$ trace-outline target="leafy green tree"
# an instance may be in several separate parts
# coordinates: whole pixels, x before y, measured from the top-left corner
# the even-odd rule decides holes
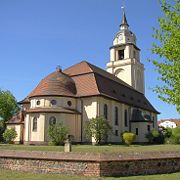
[[[156,67],[156,69],[160,75],[158,79],[162,82],[162,85],[157,85],[153,90],[157,93],[159,98],[165,102],[172,104],[176,106],[178,112],[180,113],[180,12],[180,0],[174,0],[170,3],[166,0],[160,0],[160,4],[165,17],[163,17],[159,18],[159,29],[154,28],[155,32],[156,33],[152,36],[157,40],[157,43],[152,45],[152,53],[158,55],[160,59],[158,60],[150,60]]]
[[[51,140],[53,144],[54,145],[63,145],[64,142],[67,138],[68,133],[68,129],[67,127],[62,124],[64,123],[57,123],[59,124],[54,124],[49,126],[48,131],[48,135]]]
[[[3,134],[5,130],[5,127],[3,126],[3,122],[4,121],[0,120],[0,142],[3,142]]]
[[[3,126],[6,127],[6,124],[5,124],[19,109],[19,107],[15,98],[10,91],[7,90],[7,91],[0,90],[0,116],[2,123],[3,121]]]
[[[170,138],[172,135],[172,128],[165,128],[164,130],[164,134],[165,138]]]
[[[87,124],[85,129],[86,137],[88,138],[92,138],[93,136],[94,140],[95,138],[96,144],[100,145],[102,142],[106,142],[107,140],[108,135],[111,130],[112,129],[107,120],[103,117],[95,117],[97,118],[92,118]]]
[[[122,135],[123,141],[127,146],[128,144],[128,146],[132,144],[136,137],[136,135],[134,133],[130,132],[124,132]]]
[[[180,126],[175,127],[177,128],[172,129],[172,138],[173,138],[175,143],[178,144],[180,144]]]
[[[17,136],[17,132],[16,132],[15,128],[10,128],[12,129],[6,129],[4,133],[3,132],[3,137],[6,142],[10,144],[12,144],[14,140]]]

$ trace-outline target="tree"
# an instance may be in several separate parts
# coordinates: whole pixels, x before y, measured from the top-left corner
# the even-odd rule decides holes
[[[154,128],[151,132],[147,133],[145,137],[149,140],[149,143],[163,144],[165,139],[165,137],[162,132],[159,131],[155,129]]]
[[[16,132],[15,128],[10,128],[12,129],[5,129],[7,130],[3,133],[3,137],[6,142],[10,144],[12,144],[14,140],[17,136],[17,132]]]
[[[124,132],[122,135],[123,141],[127,146],[128,144],[128,146],[132,144],[136,137],[136,135],[134,133],[130,132]]]
[[[180,0],[174,0],[173,4],[171,4],[165,0],[161,0],[160,3],[163,12],[165,16],[166,17],[163,17],[159,18],[159,29],[154,29],[155,33],[153,36],[157,41],[157,43],[153,45],[151,50],[153,54],[159,55],[160,59],[161,60],[150,60],[156,67],[156,69],[158,72],[160,76],[157,78],[164,84],[160,85],[157,85],[154,89],[160,99],[169,104],[172,104],[176,106],[178,112],[180,113],[180,52],[180,13],[179,15],[180,7]]]
[[[18,107],[17,102],[15,98],[10,91],[7,90],[7,91],[0,90],[0,118],[1,118],[3,122],[3,124],[4,128],[6,126],[5,124],[19,109],[19,105]]]
[[[57,123],[59,124],[54,124],[49,126],[48,131],[48,135],[51,140],[54,146],[55,145],[62,145],[66,139],[68,134],[68,129],[67,127],[62,124],[64,123]]]
[[[0,142],[3,142],[3,134],[5,130],[5,127],[3,126],[3,122],[4,121],[0,120]]]
[[[172,129],[172,138],[173,138],[175,143],[178,144],[180,144],[180,126],[175,127],[177,128]]]
[[[107,120],[103,117],[95,117],[97,118],[93,118],[87,123],[85,131],[86,133],[86,137],[91,138],[93,137],[98,145],[102,143],[102,142],[107,140],[108,134],[111,130],[112,129]]]

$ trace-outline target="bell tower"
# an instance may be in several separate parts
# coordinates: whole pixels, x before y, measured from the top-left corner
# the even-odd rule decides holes
[[[108,62],[106,66],[108,72],[113,74],[134,88],[138,91],[144,94],[145,93],[144,88],[144,65],[140,63],[140,50],[136,45],[136,37],[134,33],[129,30],[129,26],[126,17],[125,13],[123,10],[123,14],[119,32],[115,35],[115,37],[113,41],[113,45],[110,49],[110,62]]]

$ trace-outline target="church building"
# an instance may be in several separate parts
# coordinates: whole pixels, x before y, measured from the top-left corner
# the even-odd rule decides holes
[[[118,143],[122,142],[121,133],[128,131],[132,132],[136,134],[136,142],[140,143],[147,142],[145,135],[153,129],[157,129],[157,116],[158,112],[145,97],[144,74],[144,66],[140,61],[140,50],[136,44],[136,37],[134,33],[129,30],[129,26],[126,17],[125,13],[123,13],[122,20],[119,31],[114,37],[113,44],[110,48],[110,60],[106,66],[106,71],[86,61],[80,62],[64,70],[57,67],[56,70],[42,79],[35,89],[23,100],[19,103],[22,105],[22,111],[17,114],[11,119],[9,121],[7,125],[8,128],[15,127],[18,135],[15,141],[18,143],[31,144],[47,144],[49,140],[48,135],[48,129],[49,125],[61,122],[69,128],[69,134],[73,136],[73,141],[80,143],[93,142],[95,139],[87,139],[85,135],[85,127],[88,121],[98,116],[103,116],[108,121],[112,128],[113,133],[109,134],[108,138],[108,142],[113,143]]]

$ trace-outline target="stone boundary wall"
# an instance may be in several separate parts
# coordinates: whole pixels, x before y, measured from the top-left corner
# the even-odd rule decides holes
[[[28,172],[43,173],[52,173],[70,175],[91,176],[95,177],[108,176],[120,176],[139,175],[154,174],[165,173],[180,172],[180,152],[145,152],[141,153],[137,152],[131,153],[76,153],[50,152],[28,151],[9,151],[0,150],[0,169],[8,169],[18,171]]]

